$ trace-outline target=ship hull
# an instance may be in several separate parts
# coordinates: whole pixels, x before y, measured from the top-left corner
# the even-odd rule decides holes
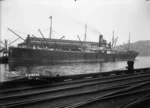
[[[114,61],[131,60],[131,59],[133,60],[137,57],[138,53],[137,52],[127,53],[117,53],[109,54],[97,52],[90,52],[74,51],[54,50],[38,49],[21,48],[17,48],[13,47],[11,48],[9,48],[9,54],[8,61],[9,63],[14,62],[29,62],[46,63],[52,64],[59,63],[66,63],[83,62],[92,62],[109,61]]]

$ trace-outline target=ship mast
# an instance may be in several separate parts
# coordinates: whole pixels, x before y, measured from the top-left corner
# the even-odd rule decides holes
[[[129,32],[129,36],[128,47],[128,51],[130,51],[130,34]]]
[[[84,43],[84,47],[86,43],[86,39],[87,27],[87,23],[85,26],[85,32]]]
[[[51,39],[52,29],[52,16],[50,16],[49,19],[51,20],[50,23],[50,33],[49,36],[50,34],[49,38]]]
[[[114,29],[113,31],[112,42],[112,46],[111,44],[113,50],[114,38]]]

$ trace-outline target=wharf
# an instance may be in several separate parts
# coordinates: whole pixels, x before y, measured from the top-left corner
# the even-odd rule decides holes
[[[0,83],[0,107],[5,108],[44,108],[99,108],[142,108],[149,108],[150,106],[149,101],[150,103],[150,68],[144,68],[142,69],[135,69],[132,73],[125,71],[116,71],[101,73],[97,73],[67,76],[62,76],[50,77],[42,76],[38,78],[28,79],[26,78],[20,79],[10,82]]]
[[[2,56],[4,57],[0,57],[0,64],[4,64],[8,63],[8,57],[6,56]]]

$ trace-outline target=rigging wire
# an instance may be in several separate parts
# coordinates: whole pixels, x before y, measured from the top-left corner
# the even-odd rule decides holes
[[[57,34],[61,36],[66,36],[64,34],[60,33],[55,30],[52,30],[52,36],[54,37],[56,33],[57,36]],[[43,29],[39,29],[44,32],[49,31],[50,28],[44,28],[46,29],[41,28]],[[35,33],[33,34],[38,34],[39,32],[38,31]]]

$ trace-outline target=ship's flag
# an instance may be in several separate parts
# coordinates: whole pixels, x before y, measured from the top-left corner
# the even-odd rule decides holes
[[[51,19],[53,17],[51,16],[48,18]]]

